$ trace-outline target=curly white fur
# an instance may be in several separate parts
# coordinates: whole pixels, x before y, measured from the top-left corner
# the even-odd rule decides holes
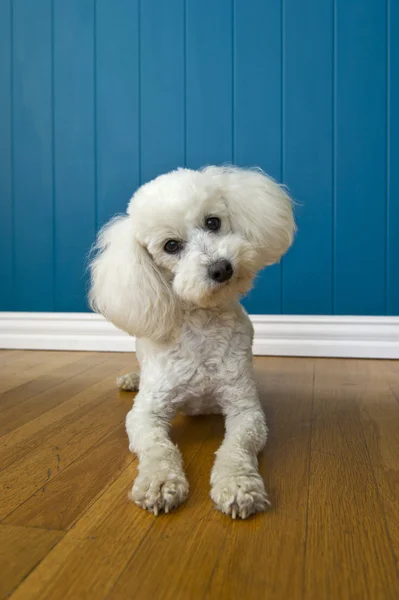
[[[132,198],[126,215],[115,218],[100,232],[96,247],[97,252],[91,264],[92,281],[90,296],[92,307],[120,328],[137,337],[137,354],[141,367],[140,375],[131,372],[117,381],[120,388],[136,390],[140,381],[140,390],[126,420],[129,448],[139,456],[139,473],[130,496],[137,504],[157,514],[162,510],[166,512],[182,503],[187,497],[188,487],[179,450],[169,439],[169,424],[177,410],[189,413],[222,412],[226,420],[226,436],[217,454],[211,477],[211,496],[217,508],[233,517],[245,518],[255,512],[264,510],[268,501],[263,481],[258,472],[257,455],[266,442],[267,428],[253,378],[251,349],[253,332],[249,318],[238,302],[239,296],[250,290],[255,274],[264,266],[277,262],[291,245],[295,229],[291,201],[284,189],[258,170],[243,170],[236,168],[208,167],[199,171],[183,169],[161,176],[141,187]],[[232,278],[221,283],[210,278],[209,267],[221,260],[229,260],[233,270]],[[164,250],[167,240],[178,240],[181,249],[172,255]],[[213,216],[220,220],[220,230],[207,231],[206,219]]]

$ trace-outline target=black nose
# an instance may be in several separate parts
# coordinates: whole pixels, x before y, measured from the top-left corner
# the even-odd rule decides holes
[[[208,272],[211,279],[219,283],[225,282],[231,278],[233,274],[233,268],[231,263],[227,260],[223,259],[216,262],[210,266]]]

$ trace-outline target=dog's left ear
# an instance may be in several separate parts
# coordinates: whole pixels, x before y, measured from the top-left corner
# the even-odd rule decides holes
[[[292,200],[281,186],[258,169],[248,170],[231,167],[206,167],[203,172],[211,177],[219,186],[227,203],[233,232],[239,233],[246,238],[256,251],[258,268],[278,262],[293,242],[294,233],[296,229],[293,215]]]
[[[132,217],[125,215],[112,219],[100,232],[93,250],[92,259],[90,263],[91,281],[89,296],[90,306],[119,328],[137,337],[159,340],[167,339],[171,335],[177,319],[177,304],[171,287],[147,251],[137,240],[134,235]]]

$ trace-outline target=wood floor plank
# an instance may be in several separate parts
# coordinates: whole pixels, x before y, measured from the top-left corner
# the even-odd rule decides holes
[[[374,367],[374,372],[378,369],[382,376],[389,386],[399,406],[399,361],[369,361]]]
[[[0,415],[12,407],[41,392],[59,383],[63,376],[66,365],[78,362],[86,357],[82,353],[66,352],[58,352],[48,361],[43,362],[12,377],[8,377],[4,372],[0,384]]]
[[[10,360],[14,362],[16,355],[17,357],[19,352],[21,356],[25,351],[13,349],[8,350],[6,349],[1,349],[0,352],[0,366],[3,366],[9,363]]]
[[[27,382],[32,381],[36,378],[54,369],[54,365],[61,364],[60,361],[78,360],[86,354],[82,352],[72,352],[62,351],[58,352],[48,351],[23,351],[21,350],[14,356],[8,358],[2,362],[0,370],[0,394],[3,394],[12,389]]]
[[[106,598],[133,555],[139,555],[142,542],[148,533],[163,520],[168,523],[180,518],[186,514],[187,505],[168,516],[155,517],[128,501],[127,495],[136,474],[136,464],[132,463],[83,516],[60,543],[22,585],[13,596],[13,600],[29,599],[34,600],[75,600],[79,598],[92,598],[101,599]],[[202,449],[203,441],[208,439],[218,420],[216,417],[196,418],[181,418],[176,421],[173,433],[174,439],[182,451],[188,472],[192,462],[196,463],[203,453]],[[194,491],[189,494],[195,503]],[[129,593],[129,598],[134,596]]]
[[[72,536],[70,531],[55,549],[49,553],[39,566],[22,584],[12,596],[12,600],[79,600],[85,598],[105,599],[110,588],[130,557],[153,524],[154,517],[142,511],[134,509],[127,501],[126,489],[130,486],[135,470],[132,464],[88,512],[93,526],[92,533],[88,534],[81,530],[79,535]],[[105,497],[106,505],[102,501]]]
[[[357,397],[360,408],[360,414],[368,450],[378,489],[380,503],[385,514],[386,520],[386,528],[399,571],[399,404],[386,377],[385,363],[372,361],[354,361],[350,368],[364,385],[363,393]]]
[[[7,523],[57,530],[66,530],[76,521],[108,486],[112,484],[134,459],[133,455],[128,451],[128,442],[124,424],[122,423],[81,456],[43,488],[32,496],[18,508],[6,519]]]
[[[17,352],[19,350],[11,349],[0,349],[0,359],[6,356],[8,356],[13,353]]]
[[[118,399],[115,390],[101,395],[81,418],[74,420],[67,426],[63,425],[58,429],[44,442],[0,473],[0,520],[5,518],[39,489],[46,485],[57,475],[125,419],[126,407]]]
[[[116,354],[104,363],[86,374],[87,378],[85,389],[77,394],[72,393],[66,402],[61,398],[61,402],[54,405],[55,401],[50,391],[50,402],[49,410],[8,434],[0,438],[0,472],[54,435],[59,431],[79,419],[92,409],[92,405],[107,393],[113,392],[117,395],[115,384],[115,377],[132,368],[133,360]]]
[[[45,364],[52,360],[54,356],[54,351],[36,350],[12,350],[6,351],[5,349],[4,353],[5,353],[1,359],[1,374],[0,383],[3,377],[7,374],[8,376],[26,371],[32,367]],[[61,354],[70,354],[70,352],[64,351],[60,351]],[[82,355],[84,353],[78,353]]]
[[[19,584],[29,573],[47,554],[62,537],[63,533],[44,530],[19,527],[0,524],[0,599],[2,600],[8,597]]]
[[[364,389],[352,372],[350,364],[347,369],[344,361],[319,360],[316,364],[314,415],[312,433],[311,460],[304,597],[309,600],[330,599],[350,600],[354,598],[374,600],[396,600],[399,596],[399,585],[396,568],[384,527],[384,519],[378,499],[378,495],[363,432],[358,401]]]
[[[50,389],[46,389],[42,392],[32,396],[15,404],[7,410],[3,411],[0,416],[0,437],[19,427],[51,409],[53,405],[58,404],[83,389],[87,381],[90,385],[90,374],[89,370],[93,367],[97,367],[97,372],[101,372],[102,365],[106,358],[101,359],[98,355],[89,353],[77,361],[66,365],[61,368],[55,386],[53,377],[48,378]]]

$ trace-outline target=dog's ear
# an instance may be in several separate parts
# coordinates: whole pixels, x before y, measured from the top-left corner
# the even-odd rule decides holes
[[[208,167],[203,171],[212,177],[218,184],[228,205],[232,229],[246,238],[255,250],[257,255],[258,268],[278,262],[282,256],[288,249],[292,243],[295,231],[295,225],[292,207],[292,201],[284,189],[258,169],[248,170],[231,167]]]
[[[154,339],[166,339],[175,325],[177,307],[171,287],[153,261],[146,249],[140,245],[133,235],[131,218],[127,216],[113,218],[100,232],[93,250],[94,256],[90,263],[91,283],[89,298],[91,307],[117,326],[132,335]]]

